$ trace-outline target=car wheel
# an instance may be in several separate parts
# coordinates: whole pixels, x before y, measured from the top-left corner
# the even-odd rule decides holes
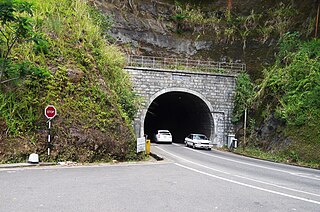
[[[195,148],[195,144],[194,143],[192,147],[193,147],[194,150]]]
[[[185,146],[188,147],[188,143],[186,142],[185,141]]]

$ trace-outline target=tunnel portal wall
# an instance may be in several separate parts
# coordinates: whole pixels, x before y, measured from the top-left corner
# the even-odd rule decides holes
[[[230,75],[206,73],[185,71],[169,70],[131,67],[126,67],[125,69],[129,74],[131,78],[135,92],[142,98],[142,101],[134,121],[134,126],[135,132],[138,137],[144,136],[144,122],[146,114],[150,105],[157,97],[166,93],[176,91],[188,93],[198,97],[207,105],[213,119],[212,131],[210,138],[219,148],[226,144],[228,134],[233,133],[234,129],[231,120],[231,116],[233,109],[233,99],[235,91],[235,75]]]

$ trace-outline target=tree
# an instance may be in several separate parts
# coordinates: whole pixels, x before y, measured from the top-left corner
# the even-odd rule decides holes
[[[30,3],[16,0],[4,0],[0,2],[0,48],[0,84],[16,79],[16,77],[3,80],[4,76],[8,78],[8,73],[11,62],[9,57],[12,49],[17,43],[21,43],[30,40],[34,34],[33,30],[32,21],[32,6]]]
[[[251,81],[249,75],[245,73],[242,73],[237,76],[236,90],[235,99],[235,105],[233,113],[232,121],[234,122],[238,122],[242,120],[243,117],[244,121],[244,140],[243,147],[245,147],[246,143],[246,130],[247,114],[248,110],[252,105],[255,95],[255,89],[254,85]]]

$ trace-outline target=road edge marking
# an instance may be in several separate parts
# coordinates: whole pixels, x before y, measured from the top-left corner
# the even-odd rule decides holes
[[[255,186],[248,184],[239,182],[221,177],[205,172],[177,163],[173,163],[178,166],[204,175],[215,178],[221,180],[229,182],[235,184],[247,187],[258,190],[270,193],[279,195],[306,202],[313,203],[319,205],[320,205],[320,202],[313,200],[300,197],[275,191],[267,189],[261,187]]]

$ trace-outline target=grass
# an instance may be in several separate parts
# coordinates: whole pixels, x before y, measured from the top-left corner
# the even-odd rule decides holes
[[[37,34],[42,36],[47,42],[37,46],[30,42],[25,42],[13,48],[11,57],[21,61],[26,61],[36,66],[49,71],[51,75],[40,80],[29,77],[19,80],[15,86],[8,85],[5,92],[0,92],[0,121],[5,119],[4,123],[7,128],[3,135],[0,130],[0,136],[4,138],[0,144],[0,151],[5,150],[7,154],[1,154],[0,159],[1,163],[13,161],[23,161],[30,152],[38,152],[43,161],[69,160],[83,162],[122,160],[134,160],[140,157],[135,152],[135,138],[131,124],[135,113],[137,101],[131,87],[131,83],[127,75],[123,70],[125,62],[124,56],[117,47],[110,44],[102,37],[102,30],[96,15],[94,20],[90,12],[92,8],[83,0],[50,0],[46,1],[36,0],[27,0],[34,4],[34,28]],[[58,111],[58,115],[53,121],[53,148],[51,157],[46,157],[46,121],[43,114],[44,107],[49,104],[55,105]],[[77,73],[79,77],[72,78],[72,73]]]
[[[271,151],[264,151],[255,147],[250,147],[242,148],[240,147],[234,150],[235,153],[255,158],[271,161],[279,163],[282,163],[294,165],[306,167],[318,169],[320,169],[320,163],[316,161],[306,161],[300,160],[298,155],[295,151],[291,150],[290,152],[282,151],[273,152]]]

